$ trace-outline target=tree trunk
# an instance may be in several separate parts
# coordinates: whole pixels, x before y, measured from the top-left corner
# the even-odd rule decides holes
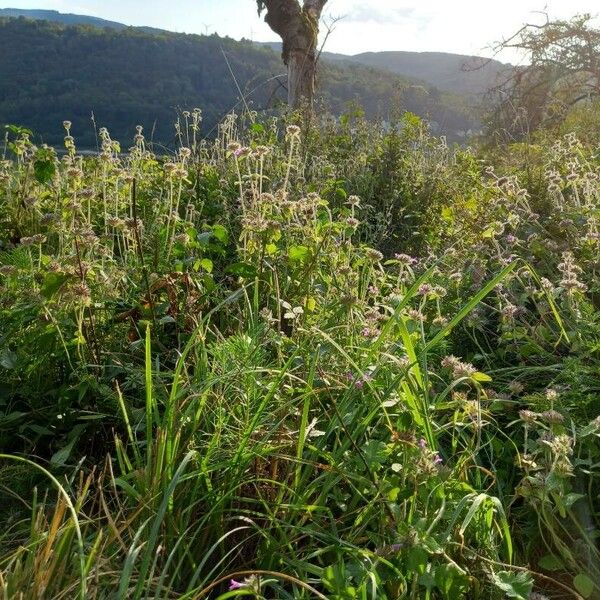
[[[296,109],[305,106],[310,109],[312,106],[314,95],[316,61],[315,52],[310,50],[304,51],[295,50],[291,52],[288,61],[288,104],[291,108]]]
[[[282,59],[288,70],[288,104],[293,110],[302,107],[312,108],[314,93],[317,56],[318,22],[323,8],[327,0],[305,0],[302,6],[295,0],[263,0],[267,10],[265,21],[282,39]]]

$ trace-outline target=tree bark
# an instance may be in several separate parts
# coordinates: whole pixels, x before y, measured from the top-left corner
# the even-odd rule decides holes
[[[304,0],[302,7],[297,0],[264,0],[264,5],[267,10],[265,21],[282,39],[282,59],[288,70],[288,104],[290,108],[295,109],[305,106],[312,108],[314,96],[317,55],[318,28],[320,16],[327,0]]]

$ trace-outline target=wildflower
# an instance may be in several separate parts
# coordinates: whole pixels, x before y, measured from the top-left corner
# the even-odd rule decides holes
[[[230,591],[247,587],[247,583],[239,582],[231,578],[229,588]]]
[[[548,399],[551,403],[557,400],[559,395],[557,390],[553,388],[549,388],[545,390],[545,394],[547,401]]]
[[[189,243],[190,239],[189,235],[185,233],[182,233],[177,235],[173,238],[175,242],[181,244],[185,246]]]
[[[340,301],[343,305],[348,307],[353,305],[357,303],[358,299],[355,295],[351,294],[345,294],[341,296]]]
[[[523,384],[517,381],[512,381],[508,386],[509,390],[515,395],[522,393],[524,391],[524,387]]]
[[[538,413],[525,409],[519,411],[519,415],[520,419],[526,423],[530,424],[535,422],[539,416]]]
[[[379,251],[375,249],[371,248],[366,248],[365,251],[367,257],[371,260],[375,262],[381,261],[383,258],[383,254]]]
[[[541,416],[544,420],[550,424],[559,424],[564,422],[564,416],[556,410],[549,410],[542,413]]]
[[[475,367],[469,363],[459,362],[454,368],[453,372],[453,376],[458,379],[461,378],[467,378],[472,376],[476,371]]]
[[[368,371],[363,375],[359,377],[355,376],[353,373],[349,372],[346,375],[346,377],[349,381],[354,383],[354,387],[357,389],[362,390],[365,384],[372,380],[372,376]]]
[[[68,176],[74,179],[80,179],[82,178],[84,174],[82,170],[78,167],[74,166],[68,168],[66,172]]]
[[[63,126],[67,131],[67,132],[71,129],[72,125],[71,121],[66,120],[64,121],[63,122]]]
[[[458,358],[452,355],[448,355],[443,358],[441,362],[441,366],[444,368],[448,368],[452,369],[460,362]]]
[[[355,229],[356,228],[360,225],[360,221],[357,219],[353,217],[348,217],[345,221],[346,225],[350,227]]]
[[[143,227],[143,223],[141,219],[139,218],[135,219],[130,217],[125,219],[125,225],[128,229],[133,230],[137,229],[142,231]]]
[[[269,151],[271,151],[269,147],[262,145],[260,145],[255,148],[254,153],[256,156],[260,158],[265,156],[271,152]]]
[[[114,216],[109,216],[106,220],[107,225],[116,229],[123,229],[125,226],[125,221],[122,219],[118,217]]]
[[[421,449],[425,449],[427,447],[427,443],[425,439],[421,438],[421,440],[420,438],[417,444]]]
[[[242,145],[237,142],[230,142],[227,147],[227,150],[230,152],[235,154],[241,147],[241,146]]]
[[[554,291],[554,286],[551,281],[544,277],[542,277],[540,281],[542,290],[547,293],[550,293]]]
[[[380,333],[378,329],[374,328],[366,327],[364,327],[361,332],[362,336],[368,338],[374,338],[378,337]]]
[[[251,149],[247,147],[238,147],[233,153],[236,158],[243,159],[247,157],[251,154]]]
[[[85,306],[89,305],[91,298],[91,293],[89,288],[84,282],[80,282],[73,285],[71,289],[73,295],[81,301]]]
[[[575,262],[573,254],[567,251],[562,254],[562,262],[557,266],[562,275],[562,279],[560,282],[561,287],[569,293],[578,292],[584,292],[587,290],[587,286],[578,280],[578,276],[582,273],[582,269]]]
[[[365,313],[365,318],[369,321],[373,322],[377,322],[382,320],[386,317],[380,313],[378,309],[374,308]]]
[[[429,284],[425,283],[419,287],[418,291],[419,295],[426,296],[432,293],[433,292],[433,288],[434,287]]]
[[[297,137],[300,135],[301,131],[300,127],[296,125],[288,125],[286,129],[286,133],[291,137]]]
[[[34,243],[33,237],[21,237],[20,240],[21,245],[26,247],[34,245],[35,241]]]
[[[46,236],[42,234],[36,234],[31,237],[31,239],[34,244],[38,245],[46,242]]]
[[[411,309],[407,311],[407,314],[412,320],[420,322],[425,322],[427,319],[426,315],[415,309]]]
[[[432,323],[437,326],[439,327],[443,327],[447,325],[448,321],[448,319],[440,315],[435,318],[434,319]]]
[[[519,308],[513,304],[509,303],[503,307],[501,311],[502,317],[510,321],[514,319],[519,312]]]
[[[284,315],[284,318],[290,320],[295,320],[299,318],[304,313],[304,309],[300,306],[297,306],[287,310]]]
[[[260,199],[263,202],[269,204],[275,204],[276,200],[274,195],[270,193],[265,192],[261,194]]]
[[[191,151],[190,149],[186,147],[183,147],[179,149],[179,154],[182,159],[185,159],[190,157],[191,155]]]
[[[173,175],[178,168],[177,164],[176,164],[172,162],[166,162],[163,166],[165,173],[169,176]]]
[[[401,265],[406,266],[411,266],[415,264],[416,264],[417,260],[409,255],[400,253],[399,255],[398,253],[394,255],[395,260],[399,262]]]

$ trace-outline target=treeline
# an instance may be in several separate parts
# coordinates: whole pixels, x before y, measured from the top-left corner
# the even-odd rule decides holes
[[[178,111],[200,107],[204,116],[203,133],[208,136],[227,112],[245,107],[262,112],[275,109],[285,99],[285,69],[278,54],[269,49],[257,47],[249,41],[239,42],[215,35],[207,36],[150,32],[137,28],[118,30],[85,26],[65,26],[47,21],[8,18],[0,20],[0,125],[17,124],[32,129],[41,141],[53,144],[61,143],[63,119],[73,122],[72,131],[81,147],[95,147],[96,141],[91,115],[98,127],[105,126],[126,148],[135,134],[135,125],[143,124],[147,136],[157,143],[169,145],[175,142],[174,122]],[[478,126],[477,120],[460,98],[378,70],[357,66],[339,66],[324,62],[319,75],[319,94],[321,103],[334,114],[342,114],[353,101],[359,103],[369,116],[386,120],[392,111],[409,110],[431,121],[435,130],[457,140],[464,132]]]

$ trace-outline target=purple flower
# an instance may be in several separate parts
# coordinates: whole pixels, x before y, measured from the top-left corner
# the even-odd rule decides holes
[[[444,461],[443,460],[439,454],[440,453],[436,453],[434,457],[433,462],[436,465],[440,464]]]
[[[425,439],[421,438],[418,442],[418,446],[422,449],[423,449],[427,447],[427,443]]]
[[[246,584],[237,581],[231,578],[229,588],[230,591],[246,587]]]
[[[350,372],[346,374],[346,378],[351,382],[354,382],[354,387],[358,389],[363,389],[365,383],[372,380],[372,376],[370,373],[366,373],[361,377],[359,378]]]

